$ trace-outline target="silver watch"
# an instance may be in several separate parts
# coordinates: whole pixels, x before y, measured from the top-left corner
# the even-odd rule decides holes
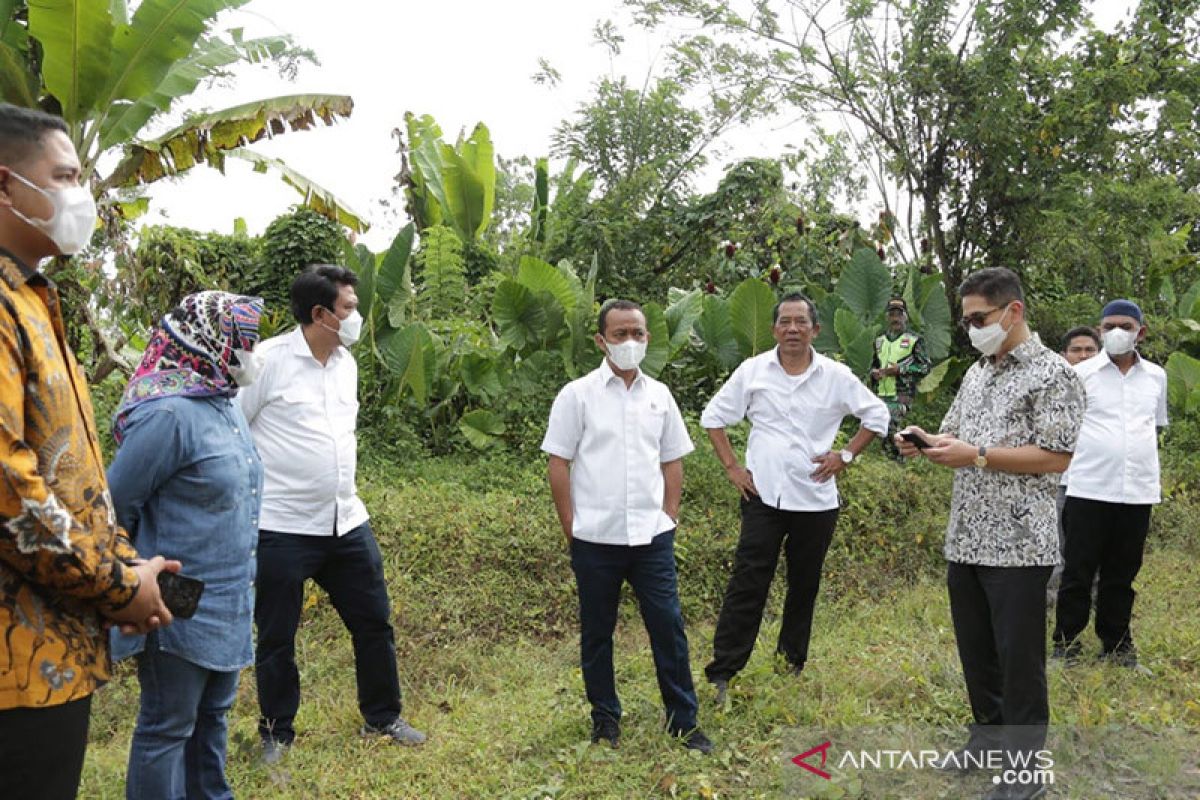
[[[849,465],[853,461],[855,456],[853,452],[847,449],[840,450],[840,457],[844,464]]]

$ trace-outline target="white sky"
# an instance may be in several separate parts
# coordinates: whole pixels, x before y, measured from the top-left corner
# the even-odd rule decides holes
[[[440,3],[384,0],[339,0],[334,4],[302,0],[256,0],[224,17],[225,27],[245,27],[247,36],[285,32],[318,55],[320,66],[304,65],[292,84],[267,67],[241,69],[233,89],[200,90],[181,109],[220,108],[261,98],[298,93],[349,93],[356,103],[352,117],[333,126],[292,133],[251,145],[255,150],[281,159],[332,191],[373,224],[363,241],[377,251],[384,248],[404,221],[380,205],[382,199],[403,206],[393,192],[400,165],[392,130],[403,125],[404,111],[433,115],[450,141],[480,121],[488,125],[497,153],[506,157],[547,155],[554,127],[591,96],[595,81],[603,75],[627,75],[631,85],[640,85],[650,70],[665,60],[665,35],[647,34],[631,23],[619,0],[444,0]],[[300,198],[274,174],[254,174],[248,164],[229,159],[226,177],[207,167],[197,167],[180,179],[153,185],[151,211],[141,222],[229,232],[240,216],[255,234]],[[804,140],[806,132],[800,124],[766,123],[731,135],[717,167],[741,156],[775,154]],[[620,57],[612,64],[606,49],[593,43],[592,27],[600,19],[612,19],[627,39]],[[1093,5],[1099,26],[1110,28],[1129,5],[1129,0],[1097,0]],[[554,89],[532,83],[541,56],[562,74],[562,82]]]

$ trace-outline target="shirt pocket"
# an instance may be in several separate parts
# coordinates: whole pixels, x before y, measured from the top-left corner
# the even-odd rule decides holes
[[[244,498],[249,482],[250,455],[224,450],[209,453],[179,473],[177,491],[181,506],[189,506],[201,512],[226,512],[234,510]]]
[[[641,411],[639,415],[642,432],[648,443],[656,446],[661,440],[665,429],[667,414],[667,407],[659,405],[651,405]]]

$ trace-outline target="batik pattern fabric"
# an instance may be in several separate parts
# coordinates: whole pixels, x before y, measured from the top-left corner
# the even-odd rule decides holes
[[[237,363],[235,350],[251,351],[259,338],[259,324],[264,303],[261,299],[218,291],[205,291],[186,296],[176,308],[166,314],[155,328],[138,367],[128,384],[114,417],[113,434],[120,443],[129,412],[141,404],[171,396],[207,397],[212,396],[233,397],[238,389],[230,374],[230,365]]]
[[[1085,392],[1080,379],[1064,359],[1031,338],[1000,358],[982,358],[969,369],[940,429],[976,447],[1011,448],[1031,445],[1057,453],[1073,453],[1085,411]],[[951,509],[944,550],[945,557],[952,562],[997,567],[1052,566],[1059,562],[1056,503],[1060,473],[1019,474],[968,465],[956,470],[953,483]]]
[[[117,523],[109,493],[86,380],[67,343],[57,292],[49,280],[0,249],[0,433],[0,709],[56,705],[85,697],[110,676],[108,640],[102,629],[103,617],[128,605],[137,590],[137,575],[123,563],[138,555]]]

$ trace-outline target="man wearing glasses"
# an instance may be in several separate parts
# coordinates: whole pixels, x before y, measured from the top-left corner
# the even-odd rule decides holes
[[[947,756],[942,768],[965,771],[984,767],[991,752],[1002,751],[1005,769],[1016,769],[1044,745],[1049,716],[1045,663],[1046,583],[1059,556],[1056,528],[1055,498],[1059,474],[1069,465],[1084,414],[1084,391],[1077,375],[1061,357],[1032,338],[1026,319],[1023,292],[1017,275],[1002,267],[973,272],[961,285],[963,323],[975,348],[984,356],[969,369],[937,435],[910,426],[895,437],[903,456],[923,455],[932,462],[955,470],[950,516],[944,547],[951,615],[974,721],[967,746]],[[1000,785],[986,796],[992,800],[1037,798],[1045,793],[1045,785]]]
[[[731,482],[741,493],[742,526],[733,568],[715,632],[713,661],[706,667],[706,677],[716,688],[718,705],[725,702],[729,680],[746,666],[754,645],[781,548],[786,554],[788,585],[777,649],[792,673],[799,676],[806,664],[814,608],[824,560],[838,518],[839,500],[835,479],[876,436],[886,435],[890,417],[886,406],[844,365],[816,353],[811,344],[821,330],[815,305],[801,294],[786,295],[774,308],[773,334],[778,347],[744,361],[704,409],[701,421]],[[738,461],[725,429],[747,418],[751,424],[744,468]],[[857,417],[862,425],[843,450],[830,450],[841,424],[847,414]]]

